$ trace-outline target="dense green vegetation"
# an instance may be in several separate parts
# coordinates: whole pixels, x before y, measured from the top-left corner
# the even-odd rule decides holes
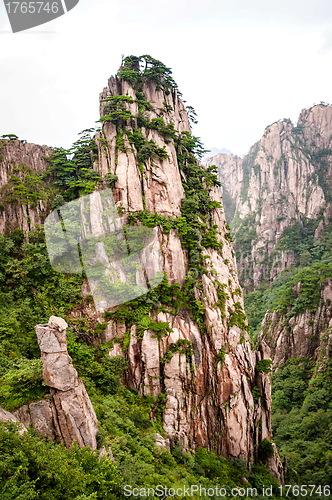
[[[262,489],[264,485],[273,485],[274,496],[269,498],[279,498],[277,484],[262,465],[253,466],[251,474],[242,461],[229,462],[204,449],[198,449],[194,455],[184,453],[178,448],[173,448],[171,452],[155,447],[151,426],[147,412],[135,403],[138,397],[128,394],[105,399],[103,403],[104,413],[102,417],[104,424],[113,434],[112,446],[115,462],[107,458],[98,459],[98,452],[93,452],[88,448],[68,450],[61,445],[42,440],[34,435],[32,431],[20,437],[13,425],[0,424],[0,492],[2,500],[32,500],[36,499],[53,500],[100,500],[124,499],[124,485],[140,489],[155,488],[158,484],[168,489],[189,487],[193,485],[200,485],[204,488],[215,487],[219,484],[226,489],[229,498],[238,498],[237,492],[241,489],[241,498],[251,499],[250,488],[257,488],[257,500],[263,500]],[[203,497],[197,494],[178,496],[173,493],[166,498],[198,499]],[[160,496],[140,494],[140,498],[160,498]],[[212,495],[208,498],[215,500],[221,497]],[[248,487],[250,497],[245,494]],[[128,404],[131,408],[128,414]]]
[[[273,378],[273,405],[274,415],[273,420],[274,438],[281,454],[287,458],[287,470],[286,483],[291,482],[297,484],[330,484],[332,473],[332,396],[331,392],[332,376],[332,352],[329,352],[329,358],[318,362],[318,369],[311,375],[315,365],[307,359],[299,358],[295,360],[290,359],[286,364],[277,371]]]
[[[32,399],[37,399],[45,394],[46,389],[42,382],[40,358],[40,354],[34,330],[34,326],[39,323],[47,322],[51,314],[66,315],[80,299],[81,276],[56,273],[51,267],[48,257],[42,229],[37,229],[30,234],[29,242],[24,241],[22,232],[16,231],[10,236],[0,235],[1,252],[0,259],[0,405],[10,409],[14,409]]]
[[[12,167],[8,181],[0,190],[0,210],[4,210],[8,204],[15,201],[34,209],[41,199],[46,211],[43,215],[46,216],[50,210],[78,197],[92,192],[101,180],[98,174],[93,168],[93,163],[97,158],[98,147],[91,137],[96,129],[88,129],[81,132],[77,140],[70,149],[55,148],[50,156],[45,158],[49,162],[49,167],[45,173],[36,173],[31,166],[20,163]],[[0,142],[0,149],[7,141],[16,140],[16,136],[8,134]]]
[[[70,149],[59,148],[55,148],[52,155],[48,158],[49,167],[42,178],[55,188],[55,192],[53,195],[53,201],[52,208],[56,208],[67,202],[75,199],[81,196],[89,194],[94,191],[101,179],[97,173],[93,168],[93,163],[98,157],[98,148],[91,135],[97,130],[93,129],[88,129],[83,131],[79,134],[79,138]]]
[[[2,250],[0,268],[1,284],[0,403],[6,410],[13,410],[25,403],[42,398],[47,391],[42,381],[40,355],[33,328],[35,324],[46,321],[51,313],[65,317],[71,326],[68,330],[68,349],[75,365],[87,388],[99,420],[99,446],[111,446],[116,462],[104,459],[99,461],[96,454],[88,449],[67,451],[62,445],[44,441],[31,433],[21,436],[10,426],[0,425],[0,497],[5,500],[44,498],[50,500],[59,498],[71,500],[123,498],[123,485],[128,484],[139,487],[147,487],[162,484],[171,487],[195,484],[214,485],[218,482],[230,488],[242,485],[241,478],[246,477],[251,485],[258,488],[273,481],[263,466],[254,467],[250,473],[242,462],[228,462],[205,450],[200,450],[194,455],[184,453],[177,447],[170,452],[156,447],[154,441],[155,432],[163,433],[161,419],[164,400],[162,394],[158,399],[139,396],[136,392],[123,387],[119,382],[126,367],[123,358],[110,359],[107,355],[110,344],[95,345],[94,340],[98,332],[85,319],[77,320],[71,318],[70,313],[79,299],[79,291],[82,280],[80,276],[67,276],[53,271],[47,257],[42,231],[38,230],[30,234],[29,243],[23,241],[22,233],[16,232],[10,236],[1,235],[1,246]],[[165,302],[168,293],[169,305],[173,304],[173,297],[180,291],[178,286],[169,287],[165,281],[161,286],[165,288],[163,295]],[[151,324],[151,319],[142,315],[142,325],[148,318],[150,327],[158,334],[168,327],[164,324]],[[149,299],[155,304],[159,297],[150,295],[139,303],[149,311]],[[185,350],[190,357],[190,345],[174,345],[170,351],[169,356],[177,350]],[[132,313],[137,318],[140,313],[139,307],[134,308],[132,302]],[[159,293],[155,288],[151,293]]]

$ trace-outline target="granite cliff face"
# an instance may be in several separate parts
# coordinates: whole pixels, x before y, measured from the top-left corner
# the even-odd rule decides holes
[[[243,159],[233,156],[221,154],[207,160],[208,165],[217,164],[224,194],[226,215],[234,237],[240,280],[246,291],[255,290],[262,281],[271,282],[280,272],[294,263],[294,251],[287,249],[281,242],[284,231],[298,221],[315,220],[325,212],[325,219],[329,217],[330,190],[332,175],[331,165],[332,155],[332,106],[321,104],[301,112],[297,125],[293,125],[289,119],[276,122],[266,128],[262,139],[254,145]]]
[[[45,146],[40,146],[33,144],[25,143],[19,140],[0,139],[0,234],[10,233],[17,229],[21,230],[26,234],[35,226],[42,223],[47,213],[47,209],[43,192],[45,187],[41,177],[47,168],[47,163],[45,157],[51,155],[51,149]]]
[[[274,287],[274,281],[281,271],[290,269],[284,281],[293,279],[288,302],[265,314],[260,337],[268,344],[275,369],[281,366],[290,358],[308,358],[316,362],[325,352],[325,358],[329,357],[331,317],[331,278],[326,250],[331,228],[332,198],[332,109],[330,105],[320,104],[301,112],[296,127],[288,119],[276,122],[266,128],[263,138],[251,148],[248,155],[242,159],[235,156],[221,155],[209,159],[207,165],[217,163],[224,194],[227,217],[233,229],[240,279],[246,291]],[[320,255],[323,260],[322,265],[318,264]],[[292,272],[298,279],[292,278]]]
[[[152,228],[157,250],[149,254],[150,275],[162,269],[164,276],[157,286],[150,285],[148,294],[136,300],[113,307],[92,309],[91,303],[75,309],[71,317],[89,317],[104,327],[99,341],[110,342],[109,357],[124,356],[128,366],[123,383],[143,396],[152,395],[157,403],[151,417],[162,410],[162,422],[167,439],[187,450],[204,447],[229,457],[240,458],[250,464],[257,462],[260,442],[271,439],[271,391],[269,375],[257,368],[257,363],[267,357],[267,347],[263,341],[258,351],[253,350],[248,334],[234,254],[221,203],[221,195],[215,170],[201,166],[195,156],[200,150],[199,142],[192,138],[188,114],[175,84],[164,67],[158,69],[148,60],[144,71],[134,58],[128,58],[116,77],[111,77],[101,96],[101,111],[102,129],[95,138],[99,154],[93,166],[103,180],[102,189],[111,188],[121,225]],[[42,354],[45,381],[52,389],[50,398],[19,409],[15,414],[26,426],[31,422],[38,432],[69,445],[74,440],[95,449],[97,424],[92,406],[67,354],[64,327],[51,321],[48,325],[37,325],[36,331]],[[282,468],[276,450],[268,465],[278,478],[282,478]],[[85,297],[95,292],[85,282],[82,292]],[[103,256],[107,245],[99,240],[99,259]],[[37,149],[41,172],[44,167],[41,158],[41,150]],[[26,218],[19,227],[28,228],[30,219]],[[139,282],[142,269],[137,269],[136,278]],[[121,266],[114,262],[115,270]],[[30,145],[18,146],[30,149]]]
[[[272,312],[268,311],[265,316],[262,326],[261,338],[269,345],[270,349],[269,355],[273,360],[275,369],[282,365],[290,358],[307,358],[316,361],[323,357],[327,359],[331,356],[332,336],[332,284],[329,278],[321,292],[318,307],[314,312],[309,309],[290,317],[286,314],[276,310]],[[302,284],[299,282],[296,288],[299,290]]]
[[[78,376],[67,350],[66,329],[68,325],[63,319],[52,316],[49,320],[48,324],[36,326],[36,332],[41,352],[43,367],[43,378],[45,383],[50,389],[50,396],[40,401],[22,406],[13,415],[28,428],[31,424],[37,433],[49,439],[61,442],[69,448],[75,441],[80,447],[89,446],[92,450],[97,448],[96,436],[98,429],[98,422],[90,400],[83,383]]]
[[[203,446],[225,455],[244,459],[247,463],[256,459],[259,442],[271,438],[270,415],[270,391],[269,376],[255,371],[255,365],[265,354],[263,348],[259,353],[252,350],[244,321],[242,292],[239,285],[235,263],[223,212],[220,206],[221,198],[218,186],[203,178],[204,190],[211,193],[205,219],[199,211],[197,220],[215,237],[213,244],[196,233],[200,245],[195,252],[188,248],[180,223],[186,224],[185,198],[193,204],[193,211],[197,210],[194,200],[189,200],[189,184],[193,196],[200,186],[192,185],[190,169],[194,170],[198,168],[189,153],[190,148],[187,142],[191,132],[187,113],[176,89],[158,85],[151,80],[133,84],[118,76],[110,79],[101,96],[101,114],[104,119],[102,132],[96,138],[99,145],[99,159],[95,167],[102,176],[113,180],[113,194],[124,223],[134,216],[138,224],[147,220],[157,220],[153,224],[160,244],[162,262],[169,286],[190,284],[191,303],[188,307],[189,297],[185,297],[185,303],[174,311],[175,300],[168,306],[153,305],[145,314],[144,321],[121,321],[116,309],[109,311],[111,318],[103,335],[104,340],[114,342],[109,356],[124,356],[128,362],[127,385],[138,390],[140,394],[164,398],[163,426],[167,436],[187,449]],[[259,387],[260,397],[254,402],[252,391],[254,387]],[[121,102],[120,114],[114,112],[114,103]],[[159,325],[167,325],[164,333],[157,335]],[[149,147],[153,153],[144,158],[143,153]],[[175,220],[171,228],[166,224]]]

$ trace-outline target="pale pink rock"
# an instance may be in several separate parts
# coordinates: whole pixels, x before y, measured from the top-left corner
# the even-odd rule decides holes
[[[294,263],[294,252],[280,249],[276,254],[276,247],[284,230],[302,217],[315,218],[321,210],[325,210],[325,217],[316,231],[314,238],[318,239],[331,216],[331,209],[328,204],[319,180],[317,168],[310,160],[304,149],[306,148],[312,153],[332,149],[332,107],[320,104],[301,111],[297,125],[303,129],[298,136],[294,133],[294,126],[290,121],[281,120],[266,127],[263,137],[250,150],[246,158],[221,153],[205,161],[207,165],[217,165],[223,191],[232,202],[237,224],[233,232],[235,243],[238,226],[248,215],[252,218],[246,231],[253,230],[254,234],[250,246],[250,251],[242,254],[239,247],[240,258],[238,262],[239,275],[245,289],[250,290],[256,288],[263,279],[274,280],[279,273]],[[246,163],[252,155],[254,166],[247,171]],[[329,154],[325,160],[332,166],[332,158]],[[325,178],[331,177],[332,171],[330,166]],[[245,196],[240,192],[245,187]]]
[[[27,424],[31,424],[38,433],[50,439],[61,441],[69,448],[76,440],[79,446],[88,446],[95,450],[97,446],[96,437],[98,429],[98,422],[92,404],[82,381],[78,376],[77,372],[67,351],[66,329],[67,323],[61,318],[52,316],[47,325],[37,325],[35,328],[38,341],[40,347],[43,366],[43,377],[45,382],[51,389],[51,398],[21,407],[15,414]]]
[[[212,223],[217,226],[217,237],[222,246],[221,250],[204,249],[206,271],[202,279],[203,290],[194,289],[195,297],[204,305],[206,333],[200,331],[190,312],[184,307],[175,315],[166,309],[162,312],[154,311],[149,314],[153,321],[169,323],[171,333],[160,335],[150,329],[139,333],[135,325],[131,326],[129,345],[124,355],[128,364],[126,379],[127,386],[137,389],[140,394],[157,397],[162,391],[167,395],[163,415],[163,427],[170,442],[179,442],[186,451],[202,446],[213,449],[218,453],[242,459],[248,462],[255,460],[257,449],[262,436],[257,429],[261,420],[263,436],[271,438],[271,405],[265,401],[271,397],[267,382],[261,384],[261,401],[256,405],[251,391],[256,384],[255,364],[258,356],[251,348],[247,333],[235,325],[228,325],[236,303],[243,307],[243,296],[239,284],[236,265],[231,245],[227,236],[223,209],[217,208],[212,211]],[[143,174],[137,166],[134,147],[125,141],[126,151],[115,150],[115,125],[106,121],[101,134],[108,144],[99,144],[99,161],[95,167],[103,177],[109,172],[118,176],[113,191],[117,205],[124,208],[124,219],[127,212],[142,210],[143,202],[147,211],[169,217],[181,216],[181,202],[185,195],[182,183],[184,176],[180,171],[173,142],[168,142],[155,130],[140,129],[146,140],[152,140],[160,147],[164,147],[169,157],[162,159],[149,159],[145,162]],[[146,98],[154,108],[144,114],[147,120],[162,117],[166,124],[173,122],[177,132],[191,132],[186,110],[176,92],[167,93],[150,84],[142,87]],[[152,258],[156,267],[161,257],[169,283],[183,283],[190,267],[187,254],[176,231],[172,229],[169,234],[163,234],[159,228],[157,232],[162,254],[155,253]],[[113,76],[101,95],[101,99],[120,94],[135,97],[131,86]],[[122,339],[124,325],[112,320],[104,336],[108,339]],[[218,299],[217,286],[223,285],[226,293],[224,306],[221,311],[217,305]],[[222,202],[219,188],[211,188],[211,200]],[[171,344],[185,342],[171,357],[167,357]],[[120,344],[115,342],[110,352],[111,357],[121,354]],[[136,103],[126,103],[126,107],[134,116],[137,112]],[[241,161],[233,159],[239,171]],[[106,103],[101,102],[101,114]],[[126,128],[132,130],[129,120]],[[170,110],[165,112],[165,102]]]
[[[33,173],[40,174],[44,173],[49,166],[45,158],[51,155],[52,151],[49,147],[22,142],[19,140],[0,139],[0,204],[4,206],[0,211],[0,234],[11,233],[16,229],[21,229],[26,236],[37,224],[42,224],[44,218],[47,214],[47,208],[42,200],[37,200],[36,206],[29,204],[24,204],[17,200],[14,200],[10,202],[6,201],[7,195],[12,195],[13,188],[11,181],[13,176],[22,178],[26,175],[30,175],[29,171],[24,172],[25,169],[31,169]]]

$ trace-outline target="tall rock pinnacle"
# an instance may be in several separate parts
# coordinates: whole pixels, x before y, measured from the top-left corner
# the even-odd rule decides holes
[[[116,77],[111,77],[100,99],[102,130],[96,138],[99,148],[99,155],[94,167],[113,190],[113,195],[123,223],[153,227],[159,241],[165,277],[162,283],[138,301],[113,308],[105,313],[110,325],[104,333],[105,340],[114,342],[109,356],[123,355],[129,364],[125,383],[143,395],[151,395],[163,402],[163,427],[170,439],[188,449],[203,446],[225,455],[244,459],[248,462],[257,459],[258,444],[263,440],[271,438],[270,410],[270,389],[268,377],[254,368],[263,355],[252,350],[246,328],[242,291],[239,285],[234,257],[221,203],[220,189],[214,169],[201,166],[196,155],[200,149],[200,143],[192,136],[187,112],[168,68],[148,56],[136,57],[132,56],[125,59]]]

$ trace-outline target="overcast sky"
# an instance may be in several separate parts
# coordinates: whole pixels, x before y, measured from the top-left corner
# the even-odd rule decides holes
[[[199,121],[193,132],[201,137],[206,147],[226,148],[239,155],[245,154],[253,143],[260,139],[266,126],[276,120],[289,117],[295,122],[301,109],[323,101],[332,103],[332,0],[121,0],[83,0],[69,13],[45,25],[20,33],[12,34],[3,2],[0,0],[0,134],[13,133],[28,141],[53,146],[70,146],[81,130],[93,126],[99,117],[98,98],[110,75],[116,72],[121,62],[121,55],[136,55],[149,54],[173,69],[173,75],[185,100],[196,109]]]

